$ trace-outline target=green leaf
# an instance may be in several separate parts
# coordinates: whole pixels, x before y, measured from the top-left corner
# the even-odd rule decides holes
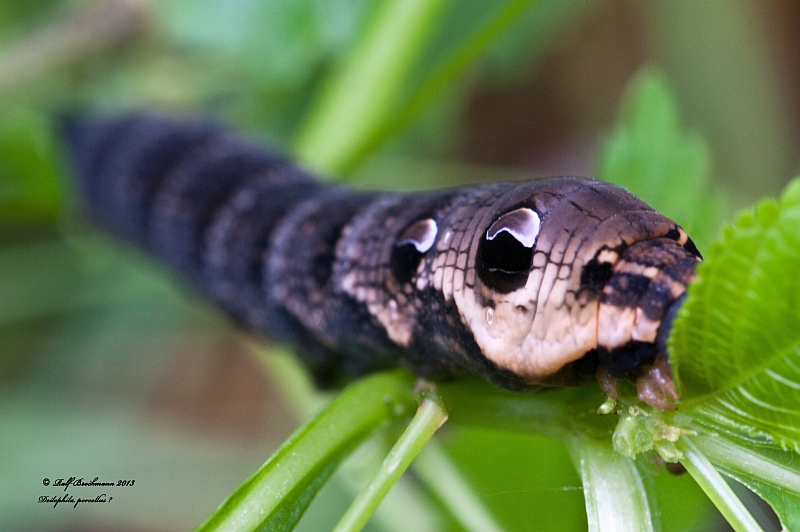
[[[710,247],[706,262],[698,267],[698,281],[689,288],[689,296],[676,320],[670,340],[671,361],[684,408],[691,408],[697,417],[715,426],[777,440],[781,445],[800,450],[800,276],[800,180],[796,179],[788,187],[779,201],[765,200],[752,211],[740,215],[735,225],[725,230],[723,241]]]
[[[377,427],[387,420],[412,414],[417,405],[412,392],[415,378],[406,372],[396,371],[366,377],[347,388],[324,410],[296,432],[256,473],[239,486],[202,526],[199,530],[253,530],[288,531],[294,527],[315,495],[343,459]]]
[[[643,198],[661,212],[677,221],[701,247],[710,240],[717,227],[721,210],[721,201],[711,193],[707,183],[709,164],[708,150],[702,138],[681,128],[677,103],[664,75],[659,72],[647,69],[637,76],[628,89],[621,117],[613,133],[606,142],[598,162],[598,177],[626,188],[638,196]]]
[[[345,0],[331,0],[324,2],[309,0],[286,0],[229,2],[222,0],[172,0],[159,5],[162,22],[169,35],[178,46],[191,49],[217,61],[229,63],[252,77],[249,81],[256,81],[261,89],[281,90],[296,89],[309,81],[322,62],[337,56],[346,46],[350,45],[370,7],[369,2]]]
[[[61,212],[61,191],[58,177],[60,173],[57,144],[51,132],[51,123],[45,116],[27,108],[21,107],[8,107],[0,111],[0,222],[51,224],[57,220]]]

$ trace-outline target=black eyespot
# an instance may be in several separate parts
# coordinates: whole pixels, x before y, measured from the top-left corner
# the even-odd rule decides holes
[[[397,241],[391,255],[391,269],[396,280],[402,284],[409,283],[414,277],[424,254],[432,247],[438,232],[437,222],[429,217],[412,224],[402,232]]]
[[[528,208],[520,208],[505,214],[496,220],[487,230],[478,247],[476,268],[479,277],[487,287],[499,293],[510,293],[524,286],[530,273],[535,244],[540,228],[540,218],[536,212]]]

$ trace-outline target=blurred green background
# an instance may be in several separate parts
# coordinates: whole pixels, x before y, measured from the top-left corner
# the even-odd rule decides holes
[[[328,167],[357,186],[408,189],[547,175],[597,175],[597,157],[613,131],[627,85],[643,66],[663,69],[676,94],[684,124],[706,139],[711,155],[711,181],[732,210],[777,193],[798,170],[800,123],[800,4],[792,0],[701,2],[670,0],[443,1],[430,11],[419,34],[406,37],[420,48],[386,92],[388,115],[375,117],[382,125],[346,163],[325,165],[309,147],[331,82],[368,35],[386,0],[111,0],[107,1],[1,0],[0,11],[0,529],[163,531],[188,529],[198,524],[290,434],[310,407],[297,395],[312,394],[301,374],[276,382],[273,354],[262,355],[220,315],[139,252],[110,239],[81,220],[70,186],[69,167],[57,129],[57,117],[66,112],[111,113],[138,108],[214,116],[235,129],[251,132],[316,167]],[[508,530],[582,530],[586,527],[580,481],[563,446],[541,437],[448,427],[440,437],[478,495]],[[391,494],[370,530],[461,530],[412,477]],[[690,478],[654,475],[665,530],[725,530],[721,522]],[[112,503],[55,508],[35,502],[39,496],[57,493],[42,478],[136,479],[134,487],[111,489]],[[340,475],[324,490],[300,526],[305,530],[329,530],[352,497],[352,476]],[[517,9],[476,57],[454,62],[503,8]],[[318,144],[335,141],[337,124]],[[353,86],[352,99],[358,109],[360,93]]]

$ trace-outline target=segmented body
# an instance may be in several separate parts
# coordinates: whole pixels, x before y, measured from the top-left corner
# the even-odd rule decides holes
[[[91,216],[171,264],[239,321],[270,337],[299,344],[304,360],[322,384],[403,363],[421,376],[440,378],[464,374],[479,375],[506,389],[583,384],[600,370],[613,377],[641,377],[652,388],[650,369],[666,360],[663,341],[700,254],[678,225],[619,187],[588,179],[562,178],[516,183],[499,183],[430,192],[401,194],[357,191],[320,182],[286,160],[268,153],[264,148],[210,126],[143,115],[113,120],[72,124],[68,131],[83,199]]]

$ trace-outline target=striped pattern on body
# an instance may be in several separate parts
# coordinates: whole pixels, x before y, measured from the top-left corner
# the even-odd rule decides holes
[[[322,182],[263,147],[204,123],[174,120],[148,115],[132,115],[121,118],[70,123],[67,130],[82,199],[90,216],[109,229],[139,244],[175,268],[238,321],[270,337],[299,345],[302,358],[322,385],[400,364],[425,377],[442,378],[466,374],[479,375],[504,388],[519,389],[582,384],[600,374],[603,383],[623,376],[636,380],[642,399],[664,409],[675,396],[664,343],[700,254],[680,227],[623,189],[609,184],[582,178],[561,178],[515,183],[498,183],[421,193],[387,193],[358,191]]]

